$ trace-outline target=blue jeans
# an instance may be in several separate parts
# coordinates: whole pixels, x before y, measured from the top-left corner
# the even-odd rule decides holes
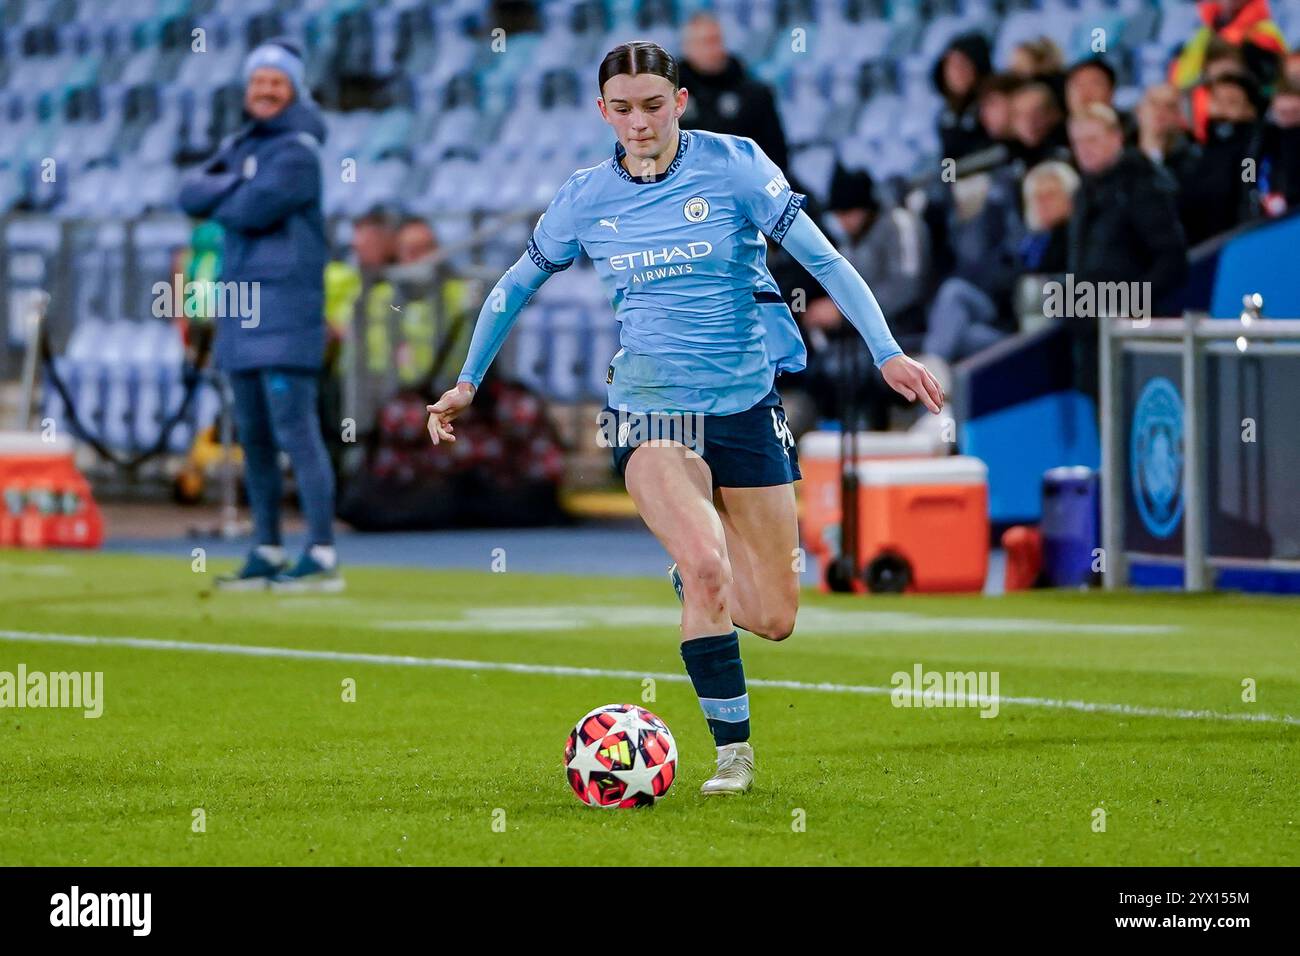
[[[952,276],[941,284],[929,312],[923,351],[953,363],[1005,339],[1008,334],[994,324],[998,317],[996,304],[983,290],[966,280]]]
[[[299,493],[300,506],[308,525],[308,546],[333,544],[334,476],[320,429],[317,407],[318,396],[317,373],[305,370],[270,368],[230,373],[235,421],[245,461],[244,476],[258,545],[280,545],[280,505],[283,494],[278,456],[280,449],[288,453]]]

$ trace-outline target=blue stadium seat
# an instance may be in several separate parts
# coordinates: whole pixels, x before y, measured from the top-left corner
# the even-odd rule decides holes
[[[1201,24],[1197,8],[1194,4],[1182,4],[1172,5],[1167,3],[1162,5],[1159,29],[1153,41],[1167,54],[1171,53],[1190,38]]]

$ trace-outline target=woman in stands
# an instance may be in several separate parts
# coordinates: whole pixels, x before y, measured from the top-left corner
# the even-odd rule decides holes
[[[796,324],[767,268],[765,234],[788,250],[813,274],[864,338],[885,381],[909,400],[919,399],[936,415],[943,405],[943,391],[924,367],[901,353],[868,286],[801,209],[805,201],[751,139],[678,128],[688,98],[673,58],[655,43],[631,42],[613,49],[600,64],[598,108],[618,137],[612,159],[570,175],[536,225],[524,255],[501,278],[482,308],[459,382],[428,409],[433,443],[455,440],[453,419],[467,407],[521,309],[549,276],[570,266],[580,249],[590,257],[611,295],[622,346],[608,369],[609,401],[597,440],[608,447],[643,520],[676,562],[670,573],[682,604],[681,653],[718,748],[717,773],[702,786],[705,794],[740,793],[754,778],[748,701],[736,627],[777,642],[791,635],[798,602],[798,533],[793,482],[801,477],[794,444],[775,385],[776,376],[804,368],[806,353]]]

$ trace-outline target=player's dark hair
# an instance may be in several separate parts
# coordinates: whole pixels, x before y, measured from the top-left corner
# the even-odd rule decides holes
[[[603,87],[609,79],[620,74],[637,75],[643,73],[659,75],[669,80],[675,92],[679,86],[679,73],[676,59],[659,45],[650,41],[631,41],[619,45],[608,52],[601,63],[598,76],[599,89],[603,97]]]

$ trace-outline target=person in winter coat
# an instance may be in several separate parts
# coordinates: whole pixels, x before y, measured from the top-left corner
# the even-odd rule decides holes
[[[1212,0],[1197,4],[1201,24],[1183,46],[1169,67],[1169,81],[1179,89],[1189,92],[1194,136],[1203,142],[1208,124],[1209,90],[1205,83],[1216,78],[1210,67],[1213,59],[1227,49],[1236,54],[1244,71],[1249,72],[1266,91],[1271,91],[1288,50],[1282,31],[1273,19],[1268,0]]]
[[[742,62],[726,50],[719,21],[707,13],[698,13],[688,21],[684,31],[683,56],[678,63],[679,81],[690,93],[686,108],[680,119],[681,128],[702,130],[752,138],[779,169],[788,170],[789,161],[788,148],[772,93],[768,87],[748,74]]]
[[[1277,217],[1300,206],[1300,81],[1283,80],[1277,88],[1267,122],[1262,130],[1259,169],[1259,189],[1263,213],[1270,217]]]
[[[218,581],[221,588],[341,591],[333,538],[334,480],[318,417],[318,381],[325,347],[324,270],[327,259],[319,149],[326,130],[306,91],[302,57],[292,41],[272,40],[252,50],[244,61],[245,111],[251,122],[223,143],[215,156],[183,181],[179,203],[188,214],[220,222],[225,234],[221,282],[237,285],[241,300],[253,303],[252,313],[217,317],[215,364],[228,375],[233,394],[236,425],[245,460],[245,480],[257,542],[239,571]],[[287,564],[280,534],[281,479],[278,458],[281,449],[289,454],[308,531],[307,547],[295,563]]]
[[[992,72],[989,42],[981,33],[973,32],[955,36],[933,67],[932,82],[943,99],[943,106],[939,116],[938,129],[943,158],[956,160],[986,148],[993,143],[979,122],[978,94],[981,81]]]
[[[1077,282],[1128,282],[1151,283],[1148,307],[1159,312],[1162,302],[1179,290],[1187,274],[1187,244],[1177,215],[1176,186],[1171,176],[1138,150],[1124,148],[1122,128],[1114,111],[1101,104],[1094,104],[1070,119],[1069,130],[1076,160],[1084,179],[1076,195],[1069,228],[1068,270]]]
[[[1183,186],[1180,213],[1189,244],[1194,245],[1234,228],[1254,216],[1254,182],[1242,176],[1248,161],[1258,163],[1261,134],[1260,117],[1265,105],[1257,85],[1250,75],[1229,75],[1218,78],[1210,86],[1207,135],[1196,162],[1191,165]]]
[[[837,162],[829,185],[827,231],[840,254],[867,280],[880,307],[887,312],[899,341],[918,346],[924,331],[924,303],[930,291],[931,278],[928,231],[919,216],[904,206],[889,207],[880,200],[872,176],[864,169],[846,169]],[[838,404],[848,387],[857,389],[857,401],[875,427],[883,427],[891,401],[887,385],[872,369],[871,354],[829,297],[818,287],[811,289],[802,322],[811,349],[806,383],[823,417],[839,417],[844,411]]]

